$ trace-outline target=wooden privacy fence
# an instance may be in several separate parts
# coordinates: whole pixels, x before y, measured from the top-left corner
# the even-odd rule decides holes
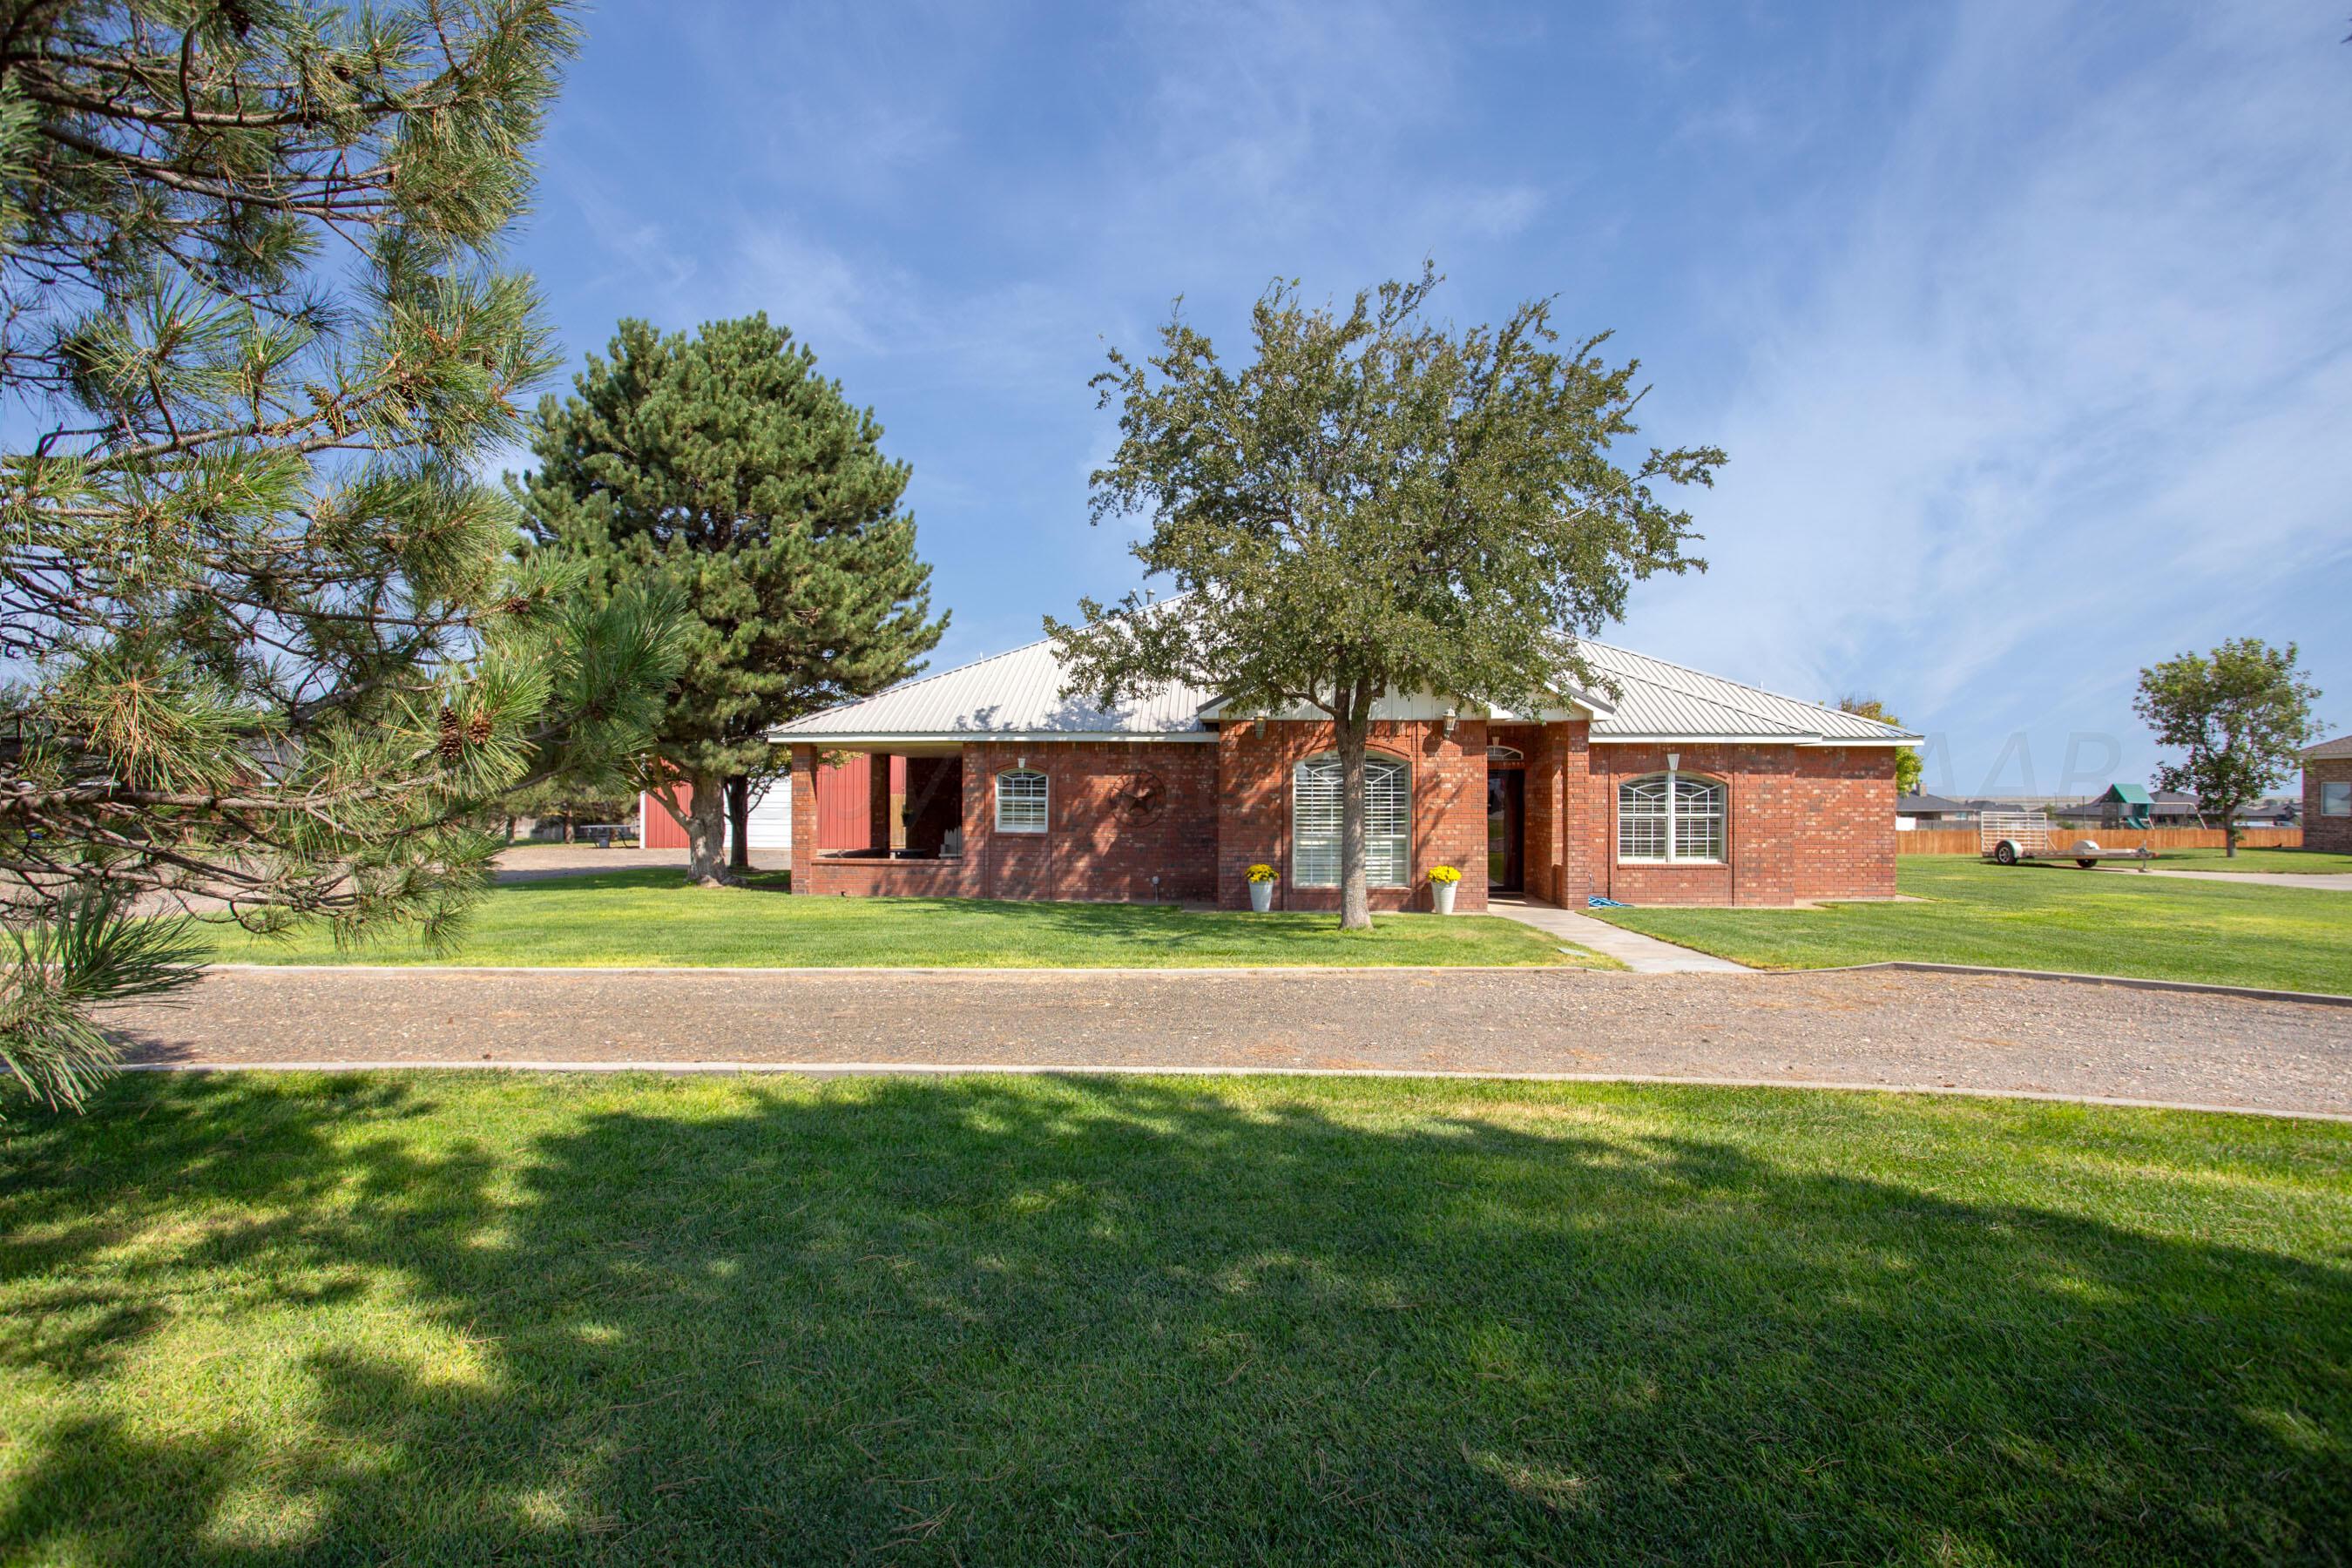
[[[2220,829],[2167,828],[2147,830],[2053,824],[2052,842],[2067,846],[2086,837],[2110,848],[2137,848],[2144,843],[2154,850],[2224,847],[2226,836]],[[1937,855],[1976,854],[1979,852],[1979,829],[1973,825],[1963,827],[1897,831],[1897,855]],[[2248,828],[2240,830],[2238,839],[2240,847],[2301,847],[2304,837],[2301,828]]]

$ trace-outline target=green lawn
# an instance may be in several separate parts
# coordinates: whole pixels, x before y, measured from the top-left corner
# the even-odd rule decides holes
[[[1614,923],[1759,967],[1798,968],[1908,960],[2070,971],[2352,994],[2352,895],[2339,890],[2291,889],[2032,866],[2003,868],[1964,858],[1915,857],[1898,861],[1898,889],[1924,902],[1853,903],[1801,910],[1628,909],[1592,911]]]
[[[985,900],[793,897],[778,875],[740,889],[689,889],[677,870],[639,869],[507,884],[491,890],[456,949],[436,954],[400,931],[344,952],[318,926],[282,939],[256,938],[230,925],[212,928],[211,949],[215,959],[275,963],[365,963],[513,965],[1088,967],[1283,964],[1445,965],[1578,963],[1614,968],[1597,954],[1563,955],[1556,940],[1517,922],[1489,916],[1382,915],[1370,933],[1341,932],[1333,915],[1188,911],[1167,906],[1012,902]]]
[[[2155,865],[2168,869],[2304,874],[2352,872],[2352,854],[2298,848],[2241,848],[2234,858],[2227,858],[2221,848],[2171,849],[2158,852]]]
[[[1808,1092],[1384,1081],[509,1078],[481,1075],[127,1079],[82,1120],[22,1116],[0,1132],[0,1559],[26,1563],[2341,1563],[2352,1531],[2352,1126],[2098,1108]]]

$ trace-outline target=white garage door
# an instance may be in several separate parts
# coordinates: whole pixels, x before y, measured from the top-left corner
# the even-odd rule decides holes
[[[748,840],[751,849],[790,849],[792,843],[792,791],[790,775],[780,775],[765,782],[764,794],[756,787],[748,819]]]

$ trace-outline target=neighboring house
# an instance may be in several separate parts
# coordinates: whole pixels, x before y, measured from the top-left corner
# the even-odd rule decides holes
[[[1339,877],[1339,779],[1329,722],[1309,709],[1265,717],[1232,713],[1214,693],[1171,685],[1109,710],[1060,695],[1065,674],[1052,644],[1042,641],[781,726],[770,738],[793,748],[794,892],[1113,900],[1203,900],[1246,908],[1245,869],[1255,862],[1276,868],[1276,908],[1335,909]],[[1457,909],[1485,909],[1491,888],[1576,906],[1596,892],[1635,903],[1786,905],[1800,900],[1891,896],[1895,890],[1895,754],[1920,739],[1906,731],[1591,642],[1582,653],[1617,693],[1569,693],[1545,710],[1519,715],[1425,695],[1391,697],[1376,709],[1370,766],[1369,859],[1376,908],[1428,908],[1427,871],[1441,864],[1461,871]],[[839,814],[865,816],[862,847],[829,848],[817,826]],[[855,781],[816,761],[840,752],[890,758]]]
[[[1964,826],[1976,821],[1979,810],[1974,805],[1928,794],[1899,795],[1895,803],[1897,830]]]
[[[1962,804],[1979,815],[1989,812],[2040,812],[2057,821],[2095,810],[2091,801],[2084,797],[2033,795],[1978,797]]]
[[[2352,734],[2347,734],[2307,749],[2303,753],[2303,844],[2305,848],[2352,851]]]
[[[2249,807],[2241,816],[2239,825],[2267,827],[2294,827],[2301,819],[2300,803],[2296,798],[2289,796],[2266,797]]]

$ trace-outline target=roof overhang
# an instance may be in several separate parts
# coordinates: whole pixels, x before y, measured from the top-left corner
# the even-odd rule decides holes
[[[1004,742],[1033,743],[1058,742],[1214,743],[1219,737],[1211,731],[976,731],[902,732],[856,731],[826,732],[772,730],[765,737],[771,744],[807,744],[842,748],[875,748],[918,745],[952,749],[962,744]]]
[[[1891,736],[1881,738],[1816,737],[1799,741],[1797,744],[1812,747],[1885,747],[1900,748],[1919,746],[1923,738],[1916,736]]]
[[[1813,748],[1872,747],[1907,747],[1920,744],[1917,737],[1844,738],[1786,734],[1684,733],[1593,733],[1590,738],[1590,744],[1770,745]]]

